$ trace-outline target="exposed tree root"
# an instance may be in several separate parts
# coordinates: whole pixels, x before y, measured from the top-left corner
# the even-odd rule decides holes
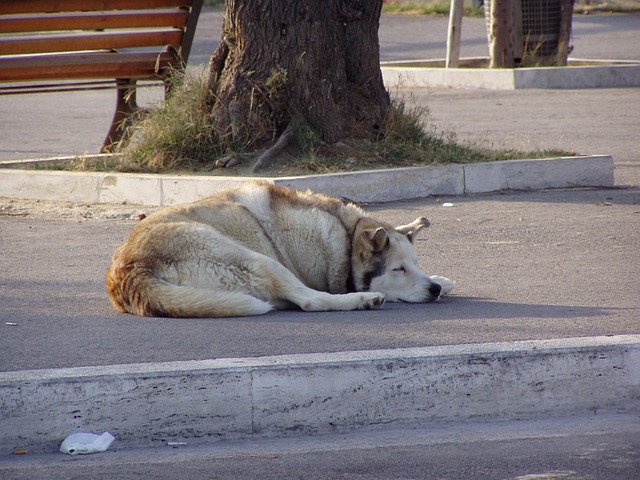
[[[294,140],[293,126],[291,121],[285,130],[275,144],[268,149],[261,155],[256,160],[252,168],[252,173],[254,173],[261,169],[269,166],[277,156],[281,154]]]

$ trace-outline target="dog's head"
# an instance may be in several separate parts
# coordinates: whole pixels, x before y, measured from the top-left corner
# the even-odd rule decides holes
[[[427,219],[420,217],[411,223],[394,228],[367,218],[361,220],[356,227],[352,248],[352,271],[355,289],[359,291],[371,291],[383,293],[387,301],[396,302],[430,302],[438,299],[441,292],[441,286],[431,281],[430,277],[418,268],[418,262],[414,244],[417,233],[430,225]]]

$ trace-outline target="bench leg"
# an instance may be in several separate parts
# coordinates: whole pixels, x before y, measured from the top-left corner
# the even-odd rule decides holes
[[[131,125],[131,118],[139,110],[136,100],[136,81],[127,79],[119,79],[116,81],[118,86],[117,95],[116,108],[110,129],[102,146],[101,153],[110,153],[119,143],[126,142],[131,133],[129,128]]]

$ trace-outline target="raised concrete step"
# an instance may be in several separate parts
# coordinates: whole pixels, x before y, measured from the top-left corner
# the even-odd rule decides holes
[[[108,366],[7,372],[0,373],[0,456],[23,447],[35,452],[57,451],[62,440],[71,433],[85,431],[113,433],[121,447],[161,445],[169,441],[187,440],[192,443],[247,437],[266,437],[327,432],[345,432],[376,425],[425,425],[431,422],[490,418],[515,419],[557,415],[572,415],[638,411],[640,404],[640,335],[613,336],[333,353]]]
[[[459,59],[461,68],[445,68],[445,59],[381,62],[381,69],[386,87],[390,89],[395,87],[412,88],[453,88],[457,89],[478,88],[496,90],[574,88],[626,88],[640,86],[640,61],[570,59],[567,67],[538,67],[507,69],[497,69],[485,68],[489,62],[485,57]]]
[[[301,189],[307,189],[360,202],[383,202],[416,198],[434,195],[458,195],[466,193],[483,193],[510,189],[523,190],[581,187],[614,187],[614,161],[609,154],[532,160],[515,160],[459,165],[449,165],[351,172],[347,173],[293,177],[261,178],[275,184]],[[134,174],[26,170],[5,168],[0,170],[0,196],[8,197],[95,203],[127,203],[147,205],[168,205],[190,202],[254,178],[213,176]],[[16,162],[3,162],[6,167]]]

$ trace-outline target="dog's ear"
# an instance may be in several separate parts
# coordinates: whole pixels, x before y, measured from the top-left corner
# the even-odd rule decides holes
[[[369,247],[372,252],[380,252],[384,250],[388,245],[389,241],[387,233],[384,228],[380,227],[374,229],[364,229],[362,232],[362,238],[365,244]]]
[[[417,233],[423,229],[429,227],[430,223],[425,217],[419,217],[409,224],[396,227],[396,231],[402,234],[407,236],[412,243],[414,242]]]

